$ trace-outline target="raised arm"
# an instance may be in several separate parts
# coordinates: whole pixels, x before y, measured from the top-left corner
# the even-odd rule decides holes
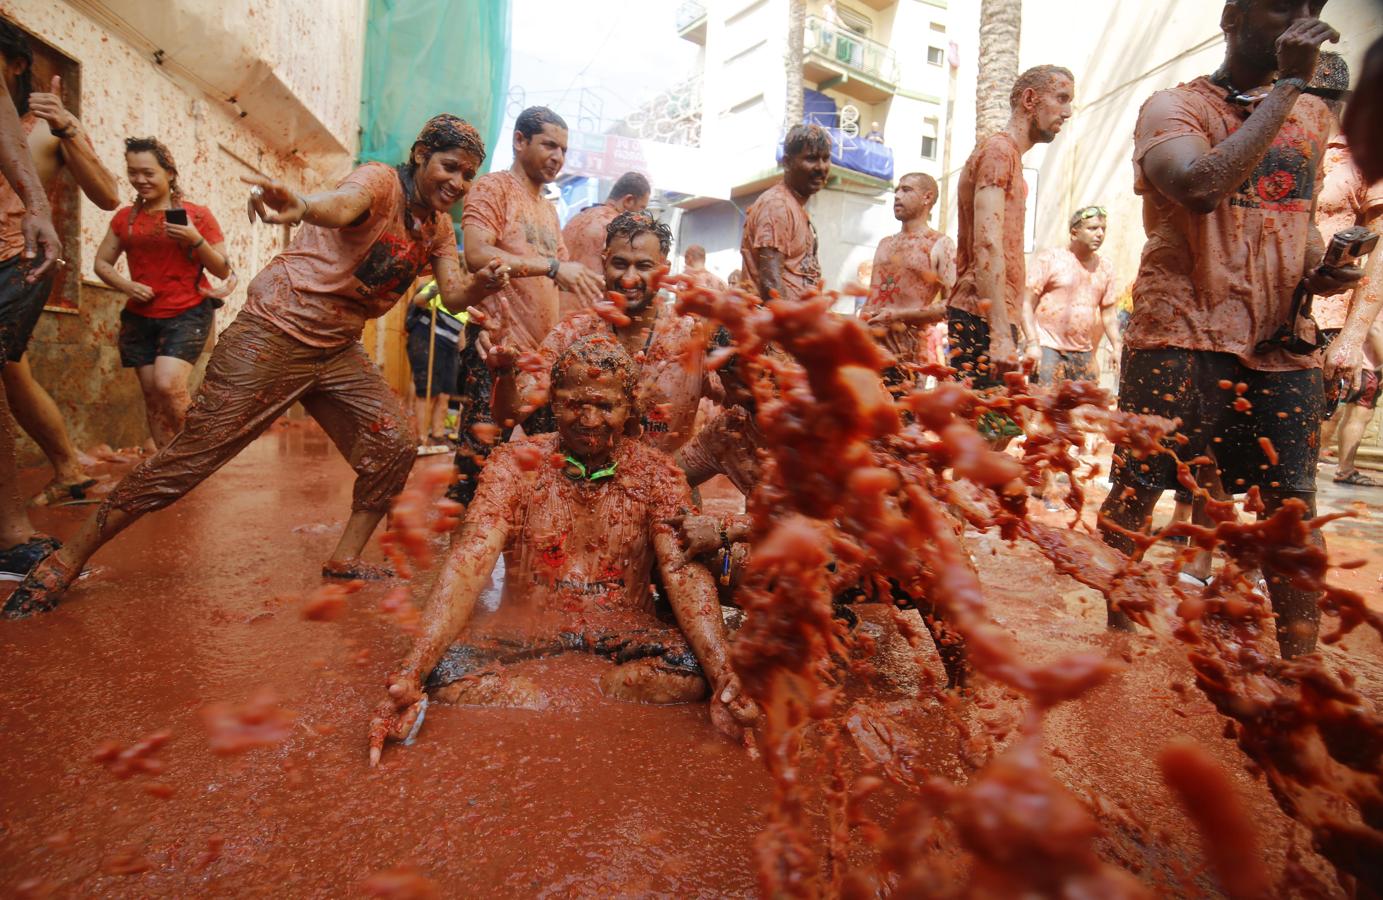
[[[0,79],[0,171],[24,204],[25,213],[21,221],[21,231],[24,239],[23,260],[32,260],[41,253],[42,263],[25,276],[26,283],[34,283],[46,274],[57,262],[62,252],[61,243],[52,222],[48,201],[36,172],[24,135],[24,131],[6,86]]]
[[[80,121],[64,107],[61,97],[61,78],[55,75],[51,79],[50,92],[35,92],[30,95],[29,103],[31,111],[47,124],[48,129],[58,143],[58,153],[83,193],[100,208],[107,211],[115,210],[120,204],[117,178],[102,163]]]
[[[419,704],[423,697],[423,681],[470,620],[477,600],[487,584],[507,537],[508,524],[485,516],[468,516],[461,533],[443,566],[422,613],[420,631],[399,669],[388,677],[388,698],[379,707],[370,729],[370,766],[378,763],[386,739],[401,740],[407,735],[420,711]]]
[[[1235,132],[1213,148],[1201,135],[1181,135],[1156,144],[1143,156],[1142,170],[1159,192],[1195,213],[1205,214],[1214,210],[1247,179],[1266,153],[1301,93],[1300,87],[1280,81]],[[1309,82],[1313,75],[1320,46],[1327,41],[1339,41],[1339,32],[1315,18],[1298,20],[1277,41],[1278,70],[1282,78],[1296,78]],[[1160,94],[1150,100],[1141,117],[1140,127],[1156,131],[1163,122],[1172,122],[1178,115],[1174,100],[1169,94]]]
[[[688,559],[670,525],[658,524],[654,533],[654,546],[670,605],[679,626],[692,648],[711,687],[710,707],[713,722],[722,732],[737,737],[758,719],[758,709],[751,699],[743,694],[741,683],[730,665],[728,639],[714,583],[710,574],[703,566]]]
[[[257,218],[266,223],[291,225],[303,222],[321,227],[337,229],[362,223],[368,215],[372,199],[367,189],[358,184],[348,183],[332,190],[308,195],[299,194],[277,180],[255,174],[241,176],[241,181],[259,190],[259,195],[252,190],[247,212],[252,223]]]

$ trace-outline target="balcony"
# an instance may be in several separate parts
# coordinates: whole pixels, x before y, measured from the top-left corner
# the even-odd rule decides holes
[[[676,16],[676,25],[678,36],[705,47],[707,15],[705,4],[696,0],[684,0],[678,8]]]
[[[820,90],[835,90],[867,103],[874,104],[891,98],[897,89],[898,67],[894,52],[885,45],[834,25],[813,14],[807,18],[804,33],[804,76],[815,82]]]

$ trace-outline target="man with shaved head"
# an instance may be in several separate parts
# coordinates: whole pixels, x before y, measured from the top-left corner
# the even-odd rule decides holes
[[[893,213],[902,226],[900,233],[885,238],[877,248],[873,261],[869,298],[860,311],[882,346],[894,356],[896,363],[884,376],[890,386],[913,380],[908,375],[908,367],[919,363],[925,327],[946,318],[945,305],[937,301],[954,288],[956,280],[955,246],[949,238],[929,226],[929,218],[939,193],[937,182],[929,175],[914,172],[900,178],[894,197]]]

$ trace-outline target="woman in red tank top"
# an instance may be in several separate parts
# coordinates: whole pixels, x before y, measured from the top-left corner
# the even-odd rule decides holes
[[[184,201],[178,182],[178,170],[167,147],[153,137],[126,139],[127,175],[138,196],[133,205],[118,209],[99,248],[94,271],[106,283],[130,298],[121,316],[119,344],[122,366],[136,370],[145,401],[149,430],[155,444],[162,449],[181,428],[189,405],[188,377],[210,334],[218,301],[208,296],[211,290],[204,273],[225,279],[231,272],[218,222],[206,208]],[[116,271],[115,263],[124,252],[131,276],[127,278]]]

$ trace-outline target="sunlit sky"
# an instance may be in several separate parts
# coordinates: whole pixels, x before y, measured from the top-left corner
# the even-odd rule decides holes
[[[520,105],[547,104],[575,125],[582,108],[581,88],[588,90],[586,109],[604,117],[608,126],[646,100],[692,74],[697,46],[676,36],[675,23],[678,0],[513,0],[512,15],[511,99],[520,87],[525,93]]]

